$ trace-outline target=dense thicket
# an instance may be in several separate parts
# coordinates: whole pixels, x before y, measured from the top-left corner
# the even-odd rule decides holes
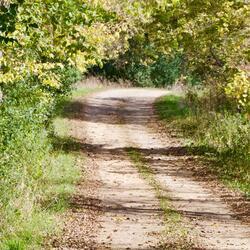
[[[104,60],[101,68],[98,64],[89,70],[90,73],[114,80],[120,80],[118,79],[128,80],[137,86],[148,87],[165,87],[170,86],[180,79],[185,70],[184,60],[182,54],[177,52],[170,54],[166,54],[159,52],[154,48],[153,48],[143,33],[141,36],[137,35],[132,38],[128,41],[129,49],[124,53],[119,55],[119,57],[114,59],[108,60]]]
[[[150,19],[141,26],[138,34],[130,40],[130,49],[113,62],[108,62],[104,70],[105,75],[119,75],[120,70],[122,70],[121,76],[135,81],[140,84],[149,83],[153,82],[156,86],[174,83],[181,76],[188,80],[187,82],[195,83],[199,82],[211,87],[212,92],[229,99],[233,103],[241,110],[249,112],[249,10],[249,3],[246,1],[189,1],[191,0],[181,1],[148,1],[147,9],[150,14]],[[182,56],[180,60],[176,65],[176,57]],[[158,74],[160,70],[163,74]],[[176,76],[171,75],[171,71]]]

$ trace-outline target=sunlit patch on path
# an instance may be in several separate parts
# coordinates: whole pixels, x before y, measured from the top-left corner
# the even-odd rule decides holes
[[[151,129],[149,125],[154,121],[153,103],[156,98],[168,92],[162,90],[138,89],[114,89],[92,95],[84,102],[80,99],[72,104],[72,113],[68,118],[72,125],[72,137],[79,146],[79,150],[83,150],[88,156],[89,161],[95,166],[91,177],[97,184],[94,193],[88,200],[88,210],[95,210],[99,211],[92,222],[96,225],[94,230],[86,236],[92,239],[86,241],[86,249],[162,249],[164,225],[163,212],[153,188],[139,173],[127,153],[128,149],[132,149],[139,153],[144,158],[162,189],[167,193],[174,208],[182,215],[182,219],[188,229],[196,234],[196,238],[193,243],[199,243],[203,249],[245,250],[250,249],[250,227],[235,219],[229,206],[210,190],[193,178],[192,172],[184,167],[190,164],[194,164],[183,146],[173,140],[164,138],[158,133]],[[79,235],[75,235],[76,242]]]

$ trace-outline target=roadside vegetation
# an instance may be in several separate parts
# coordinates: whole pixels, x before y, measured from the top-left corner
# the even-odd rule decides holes
[[[5,152],[13,155],[10,158],[2,159],[3,166],[9,167],[4,174],[9,177],[1,180],[5,184],[1,186],[1,190],[4,194],[1,198],[1,238],[0,249],[40,249],[45,239],[50,235],[54,235],[60,233],[62,222],[59,217],[68,207],[69,198],[74,191],[75,185],[81,176],[81,171],[79,167],[80,162],[83,164],[84,159],[82,155],[68,150],[64,144],[66,140],[70,140],[69,133],[69,127],[63,118],[65,112],[65,108],[69,104],[72,97],[84,96],[94,91],[94,89],[87,89],[81,88],[77,90],[74,90],[72,95],[61,98],[56,106],[55,104],[53,117],[50,118],[50,123],[44,127],[44,124],[24,124],[22,128],[22,135],[19,127],[14,128],[10,131],[10,126],[8,129],[12,134],[16,132],[18,136],[13,139],[12,145]],[[75,77],[67,80],[76,81]],[[20,118],[18,115],[17,119],[20,125]],[[21,184],[17,183],[20,177]],[[18,110],[20,116],[21,110]]]
[[[193,153],[202,155],[210,161],[208,168],[229,186],[242,191],[248,198],[250,194],[250,124],[248,119],[242,114],[233,112],[229,110],[213,111],[204,108],[207,106],[207,98],[202,95],[194,100],[193,93],[188,93],[186,97],[169,95],[162,98],[155,104],[157,112],[160,118],[164,123],[168,130],[177,132],[181,136],[187,139],[187,145]],[[206,102],[203,107],[196,102]]]

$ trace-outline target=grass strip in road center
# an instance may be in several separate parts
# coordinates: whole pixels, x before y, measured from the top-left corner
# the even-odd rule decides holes
[[[160,206],[163,212],[165,228],[161,238],[162,238],[162,242],[161,249],[177,249],[175,250],[182,249],[182,250],[189,249],[193,249],[193,244],[191,239],[190,239],[188,230],[182,224],[182,220],[181,216],[178,212],[174,210],[170,203],[170,200],[165,191],[157,180],[153,171],[147,162],[144,156],[137,150],[133,148],[129,148],[127,151],[128,155],[135,166],[138,170],[140,174],[148,183],[154,190],[157,198],[160,202]]]

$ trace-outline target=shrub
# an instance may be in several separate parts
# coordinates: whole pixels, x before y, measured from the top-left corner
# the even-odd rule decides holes
[[[71,84],[80,78],[79,73],[72,68],[68,68],[56,73],[61,76],[63,86],[65,87],[60,90],[42,86],[36,77],[31,77],[25,81],[16,82],[3,88],[3,99],[0,105],[0,200],[0,212],[1,216],[0,225],[0,233],[1,237],[0,244],[0,249],[28,249],[28,245],[33,249],[37,249],[36,244],[40,244],[43,238],[51,229],[52,219],[47,207],[42,207],[48,199],[52,205],[57,200],[62,200],[61,195],[68,193],[66,183],[57,191],[56,183],[64,183],[66,177],[69,184],[72,182],[66,172],[70,172],[74,176],[75,166],[71,164],[70,156],[57,154],[52,151],[52,146],[49,136],[52,128],[51,123],[58,105],[69,93]],[[61,174],[55,176],[55,171]]]
[[[249,133],[250,129],[250,125],[248,120],[244,118],[241,114],[219,113],[212,113],[209,115],[202,115],[203,122],[200,123],[200,127],[198,129],[198,136],[201,143],[207,146],[216,150],[220,154],[227,154],[228,156],[237,155],[241,157],[249,157],[250,149],[250,135]]]
[[[172,85],[181,77],[182,71],[182,58],[180,55],[170,56],[166,56],[162,54],[158,55],[155,59],[148,60],[151,62],[143,62],[143,57],[137,54],[133,54],[132,51],[128,51],[127,54],[121,55],[121,58],[115,61],[113,60],[106,62],[102,68],[94,66],[90,71],[91,73],[103,76],[109,79],[117,80],[122,79],[129,80],[137,86],[144,87],[166,87]]]
[[[214,153],[215,159],[214,164],[212,164],[212,170],[216,172],[227,184],[243,191],[248,197],[250,194],[250,171],[249,173],[250,165],[250,125],[248,120],[241,114],[234,114],[226,112],[227,113],[213,113],[209,115],[201,114],[198,120],[196,118],[197,129],[195,134],[196,144],[208,149]]]
[[[228,84],[225,89],[226,93],[232,100],[237,105],[238,109],[244,112],[250,113],[250,85],[249,78],[246,73],[247,72],[241,71],[238,72],[238,73],[234,75],[234,76]]]

